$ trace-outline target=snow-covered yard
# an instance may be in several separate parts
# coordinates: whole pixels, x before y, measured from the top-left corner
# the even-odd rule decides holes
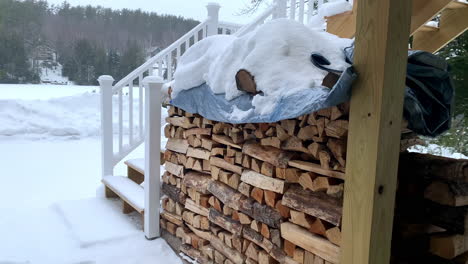
[[[0,162],[2,170],[0,177],[0,263],[158,263],[182,263],[179,259],[162,239],[151,241],[146,240],[141,229],[141,220],[138,214],[125,215],[121,214],[120,202],[104,200],[100,180],[100,151],[98,94],[92,92],[98,87],[54,86],[35,86],[0,85]],[[144,150],[140,146],[130,157],[143,157]],[[116,173],[125,175],[126,171],[124,164],[119,164],[116,169]]]

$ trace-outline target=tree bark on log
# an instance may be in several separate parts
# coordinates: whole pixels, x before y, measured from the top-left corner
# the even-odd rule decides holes
[[[209,184],[212,180],[209,174],[200,173],[200,172],[191,171],[186,173],[182,181],[182,183],[186,185],[186,187],[195,189],[198,192],[202,194],[209,194],[208,187]]]
[[[175,201],[181,204],[185,204],[186,196],[184,193],[182,193],[180,189],[179,189],[175,186],[164,183],[162,183],[162,192],[165,194],[174,201]]]
[[[248,71],[244,69],[240,69],[235,76],[237,88],[239,91],[243,91],[248,93],[254,95],[258,94],[257,87],[254,76]]]
[[[211,222],[215,224],[232,233],[234,235],[239,237],[242,232],[242,230],[243,226],[237,221],[235,221],[229,217],[227,217],[223,215],[214,209],[212,207],[209,211],[209,217],[208,217]]]
[[[285,151],[269,146],[262,146],[262,145],[250,142],[248,142],[243,145],[242,152],[252,157],[269,163],[276,167],[282,168],[286,168],[288,166],[288,162],[293,158],[294,154],[289,152]]]

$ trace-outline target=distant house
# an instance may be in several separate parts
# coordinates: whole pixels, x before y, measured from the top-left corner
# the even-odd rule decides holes
[[[57,55],[56,50],[47,45],[41,45],[34,48],[34,49],[32,53],[32,59],[36,61],[49,61],[56,62],[57,58]]]

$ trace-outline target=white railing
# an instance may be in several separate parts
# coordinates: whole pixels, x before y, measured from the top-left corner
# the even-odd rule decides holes
[[[102,156],[102,177],[113,175],[114,166],[136,148],[146,141],[145,160],[145,208],[149,213],[145,213],[145,233],[148,239],[159,236],[159,168],[160,136],[161,88],[164,82],[171,81],[180,57],[193,45],[206,37],[218,34],[224,34],[240,36],[252,31],[269,20],[280,18],[289,18],[304,24],[309,21],[311,16],[316,13],[316,9],[322,5],[324,0],[275,0],[274,4],[268,8],[252,22],[244,26],[237,24],[218,21],[220,5],[213,3],[207,4],[208,18],[165,49],[154,56],[114,85],[114,79],[110,76],[101,76],[99,80],[101,92]],[[152,76],[145,78],[145,88],[143,80],[144,76]]]

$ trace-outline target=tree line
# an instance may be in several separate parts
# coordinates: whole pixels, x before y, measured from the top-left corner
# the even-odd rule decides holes
[[[153,47],[166,47],[200,22],[171,15],[164,15],[136,10],[113,10],[109,8],[86,6],[72,6],[66,2],[60,5],[49,5],[46,1],[28,0],[23,1],[11,0],[0,0],[0,82],[6,83],[39,82],[37,73],[31,66],[30,60],[36,48],[44,45],[52,48],[56,51],[57,59],[63,66],[63,74],[79,84],[96,84],[96,77],[102,74],[111,74],[117,79],[123,77],[143,62],[145,58],[147,50]]]

